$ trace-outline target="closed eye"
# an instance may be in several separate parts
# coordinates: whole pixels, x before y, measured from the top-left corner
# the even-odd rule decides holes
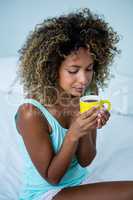
[[[67,71],[71,74],[75,74],[79,71],[77,70],[75,71]],[[86,68],[86,71],[93,72],[93,68],[90,69],[89,67],[87,70]]]
[[[78,72],[79,71],[67,71],[71,74],[74,74]]]

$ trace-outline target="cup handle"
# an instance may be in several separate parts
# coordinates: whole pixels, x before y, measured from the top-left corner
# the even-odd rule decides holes
[[[107,104],[108,105],[107,110],[110,111],[111,109],[111,102],[108,100],[100,100],[100,102],[101,106],[105,104]]]

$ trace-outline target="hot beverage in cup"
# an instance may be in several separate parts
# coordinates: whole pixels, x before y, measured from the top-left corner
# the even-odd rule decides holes
[[[84,96],[80,98],[80,113],[82,113],[90,109],[95,106],[99,106],[100,109],[102,109],[104,105],[106,106],[108,111],[111,110],[111,102],[108,100],[104,100],[99,97],[100,96],[94,95],[87,95],[89,96]]]

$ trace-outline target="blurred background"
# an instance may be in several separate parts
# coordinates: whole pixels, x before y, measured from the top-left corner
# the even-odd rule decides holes
[[[115,76],[116,79],[112,79],[108,89],[106,90],[107,96],[111,98],[114,104],[115,100],[116,110],[119,112],[133,114],[133,108],[131,104],[131,100],[133,96],[133,92],[131,87],[133,82],[132,51],[133,53],[133,32],[132,23],[133,11],[132,13],[133,4],[132,0],[112,0],[111,2],[104,0],[72,0],[74,1],[68,0],[58,0],[54,4],[52,0],[37,0],[39,1],[32,0],[24,1],[16,0],[6,0],[4,1],[0,0],[0,22],[1,26],[0,37],[0,90],[5,91],[11,84],[15,77],[15,72],[17,63],[18,55],[19,57],[18,51],[24,43],[30,31],[34,29],[35,25],[41,23],[45,18],[55,16],[72,11],[79,8],[89,7],[92,11],[104,16],[105,20],[117,31],[121,39],[119,43],[119,47],[122,51],[121,55],[115,58],[114,64],[112,66],[112,72]],[[119,99],[120,102],[117,102],[117,97],[128,93],[129,96],[124,97]],[[120,104],[124,103],[124,109]],[[16,86],[17,90],[18,88],[17,84]]]
[[[50,17],[57,16],[61,14],[70,12],[80,8],[89,7],[93,12],[104,16],[105,20],[109,23],[120,36],[119,48],[121,49],[122,53],[116,57],[112,66],[112,73],[114,76],[109,83],[108,87],[104,91],[100,91],[100,95],[105,98],[109,98],[112,103],[111,119],[107,126],[101,130],[99,132],[97,139],[97,147],[98,153],[94,161],[89,168],[90,172],[90,181],[131,179],[133,181],[133,173],[132,169],[133,163],[133,149],[132,145],[133,137],[133,70],[132,62],[133,55],[133,20],[133,0],[113,0],[109,1],[105,0],[59,0],[55,1],[49,0],[22,0],[0,0],[0,80],[0,160],[0,200],[17,200],[21,184],[21,175],[23,163],[18,148],[17,135],[14,123],[14,115],[19,105],[23,99],[23,91],[17,77],[16,70],[18,63],[18,51],[24,43],[30,31],[34,29],[35,25],[41,23],[45,18]]]

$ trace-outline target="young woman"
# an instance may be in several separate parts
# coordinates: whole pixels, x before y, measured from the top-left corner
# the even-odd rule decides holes
[[[91,13],[89,9],[83,9],[83,10],[53,18],[45,20],[42,24],[36,26],[35,30],[31,33],[24,46],[21,50],[19,70],[19,74],[24,88],[25,100],[19,107],[15,117],[17,129],[20,135],[20,147],[24,158],[25,164],[22,190],[20,196],[21,200],[80,200],[114,200],[118,199],[123,200],[129,200],[133,199],[133,181],[115,182],[89,183],[89,173],[86,167],[90,165],[96,154],[96,140],[97,128],[102,128],[108,121],[110,114],[104,109],[100,110],[97,106],[82,114],[79,113],[79,101],[80,97],[91,92],[98,94],[98,88],[103,87],[110,74],[110,65],[115,54],[119,52],[116,47],[119,38],[110,26],[100,17]]]

